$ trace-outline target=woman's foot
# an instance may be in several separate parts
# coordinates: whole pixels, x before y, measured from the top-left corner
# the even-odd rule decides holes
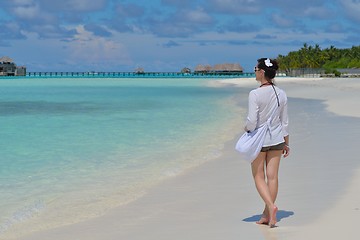
[[[266,213],[263,213],[259,221],[255,222],[258,224],[267,224],[265,225],[269,224],[269,217],[264,214]]]
[[[271,207],[270,215],[270,219],[269,224],[270,228],[276,227],[275,226],[277,222],[277,217],[276,217],[278,209],[277,206],[273,205],[275,206],[272,209]]]

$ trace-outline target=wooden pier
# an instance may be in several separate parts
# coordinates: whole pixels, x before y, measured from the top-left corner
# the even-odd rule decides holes
[[[84,77],[91,78],[89,77],[100,78],[106,77],[109,78],[157,78],[161,77],[166,78],[207,78],[211,77],[216,78],[226,78],[249,77],[253,77],[254,73],[238,73],[224,72],[194,73],[190,73],[168,72],[146,72],[142,73],[130,72],[27,72],[26,76],[31,77]]]

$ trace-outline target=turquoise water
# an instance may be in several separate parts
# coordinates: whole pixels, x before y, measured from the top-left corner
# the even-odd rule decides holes
[[[40,78],[29,79],[0,79],[0,124],[1,128],[0,209],[0,234],[16,229],[25,231],[27,225],[42,229],[78,221],[101,215],[109,209],[129,202],[143,195],[149,187],[164,179],[178,175],[187,169],[219,156],[224,142],[231,139],[237,133],[233,131],[239,124],[239,113],[235,105],[234,97],[239,89],[208,87],[206,79],[163,79],[63,78],[48,79]]]

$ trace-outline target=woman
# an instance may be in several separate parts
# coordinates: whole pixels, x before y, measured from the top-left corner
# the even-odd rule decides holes
[[[278,191],[278,172],[281,155],[288,156],[290,152],[289,143],[287,104],[287,97],[284,91],[277,87],[273,82],[278,66],[277,61],[267,58],[260,58],[255,69],[256,80],[259,82],[259,87],[251,91],[249,95],[249,105],[248,114],[245,127],[245,131],[252,131],[266,122],[271,116],[272,119],[269,130],[266,135],[264,143],[260,153],[251,165],[255,184],[258,191],[265,204],[265,207],[261,219],[256,223],[261,224],[267,224],[273,228],[277,222],[276,216],[278,209],[275,203]]]

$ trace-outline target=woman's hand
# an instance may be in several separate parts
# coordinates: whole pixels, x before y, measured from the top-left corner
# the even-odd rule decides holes
[[[290,152],[290,148],[289,145],[285,144],[285,145],[283,149],[283,155],[285,159],[288,155],[289,157]]]

